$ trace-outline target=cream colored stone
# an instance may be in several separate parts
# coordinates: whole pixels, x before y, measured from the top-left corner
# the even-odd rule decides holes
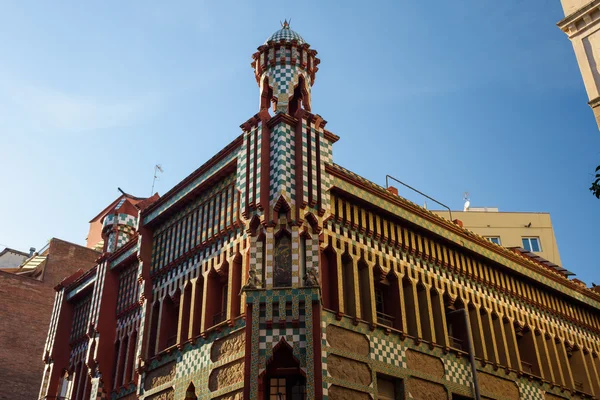
[[[242,400],[243,398],[243,391],[240,390],[233,393],[230,393],[219,397],[214,400]]]
[[[512,399],[519,400],[519,391],[517,386],[515,382],[508,380],[502,379],[498,377],[484,373],[478,372],[478,378],[481,392],[493,393],[495,395],[508,399]]]
[[[224,358],[226,358],[241,352],[244,352],[245,348],[245,332],[246,331],[242,330],[228,337],[218,340],[214,342],[211,348],[211,361],[216,362]]]
[[[148,400],[174,400],[175,396],[174,397],[175,391],[171,388],[169,389],[161,392],[147,397]]]
[[[327,338],[328,342],[332,348],[335,348],[340,350],[365,356],[369,356],[370,349],[369,342],[366,336],[359,333],[354,332],[329,324],[326,329]]]
[[[329,374],[333,377],[357,384],[368,386],[372,380],[370,367],[365,363],[360,362],[335,355],[329,355],[327,358],[327,366]]]
[[[244,377],[244,360],[239,360],[215,369],[211,373],[209,379],[209,390],[214,391],[221,389],[239,382],[243,381]]]
[[[416,370],[436,377],[437,378],[444,378],[445,372],[443,364],[439,358],[435,357],[411,350],[407,350],[406,354],[408,367],[410,369]]]
[[[575,12],[584,6],[590,3],[590,0],[561,0],[561,2],[565,16],[569,16],[571,14]]]
[[[331,400],[370,400],[370,396],[366,393],[357,391],[339,386],[332,385],[328,392],[328,398]]]
[[[405,386],[406,390],[409,392],[413,399],[420,400],[435,400],[448,399],[448,394],[444,386],[431,382],[420,379],[415,378],[411,378],[406,381]]]
[[[151,389],[170,382],[175,378],[175,371],[176,364],[173,362],[164,365],[158,368],[147,373],[145,378],[144,385],[145,390],[149,390]]]

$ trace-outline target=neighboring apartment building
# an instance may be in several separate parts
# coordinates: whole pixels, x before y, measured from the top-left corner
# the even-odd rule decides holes
[[[506,399],[600,398],[600,294],[531,256],[496,244],[399,196],[394,188],[383,188],[333,163],[333,144],[340,138],[326,129],[326,120],[312,111],[311,90],[319,64],[316,51],[285,23],[253,55],[252,65],[259,88],[260,110],[241,125],[241,135],[164,195],[120,210],[110,209],[102,219],[103,255],[92,270],[69,277],[59,286],[44,352],[45,364],[40,399],[231,399],[461,399],[479,397]]]
[[[589,99],[588,103],[592,109],[598,125],[600,128],[600,0],[560,0],[566,17],[557,24],[560,29],[567,34],[572,43],[577,60]]]
[[[501,212],[496,208],[489,207],[481,208],[470,207],[465,211],[452,211],[452,218],[460,220],[465,228],[479,235],[496,244],[509,248],[520,248],[559,266],[562,265],[552,224],[550,214],[538,212]],[[449,218],[449,211],[432,211],[443,218]]]
[[[87,270],[92,267],[100,254],[90,249],[54,238],[42,249],[28,258],[17,268],[0,270],[0,399],[36,399],[39,392],[43,368],[40,362],[54,303],[55,293],[54,288],[61,280],[79,270]]]
[[[22,262],[32,255],[27,253],[16,250],[6,247],[0,253],[0,270],[6,270],[16,268],[20,266]],[[35,249],[33,248],[30,250],[35,251]]]

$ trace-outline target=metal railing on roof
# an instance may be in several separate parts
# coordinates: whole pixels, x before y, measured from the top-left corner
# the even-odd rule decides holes
[[[421,195],[427,198],[445,208],[449,211],[450,221],[453,221],[451,209],[446,205],[431,197],[418,190],[407,184],[389,175],[386,175],[386,189],[389,188],[389,179],[391,179],[396,182]]]

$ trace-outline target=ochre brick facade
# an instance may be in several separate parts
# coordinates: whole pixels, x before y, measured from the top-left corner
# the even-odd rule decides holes
[[[55,295],[54,287],[63,279],[79,269],[87,270],[93,266],[99,253],[84,247],[53,238],[49,245],[45,269],[41,280],[0,271],[0,389],[0,400],[37,399],[42,376],[43,366],[41,359],[50,321]]]

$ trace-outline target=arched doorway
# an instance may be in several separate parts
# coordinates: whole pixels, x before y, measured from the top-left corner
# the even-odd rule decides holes
[[[263,394],[261,398],[265,400],[304,400],[306,397],[306,379],[305,374],[300,367],[300,363],[293,354],[293,350],[287,342],[282,338],[278,344],[273,349],[273,355],[267,363],[267,367],[263,374],[262,389],[263,387]]]

